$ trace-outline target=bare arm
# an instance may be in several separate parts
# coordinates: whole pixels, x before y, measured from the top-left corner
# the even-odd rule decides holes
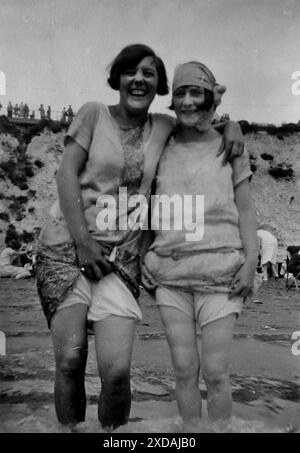
[[[79,144],[72,140],[66,146],[57,176],[57,185],[61,207],[70,233],[76,245],[77,253],[80,267],[85,268],[85,275],[91,279],[99,279],[104,274],[110,271],[110,267],[106,261],[102,254],[102,248],[98,242],[91,238],[84,215],[83,208],[83,203],[79,181],[79,176],[85,166],[87,158],[87,153]]]
[[[224,152],[223,162],[224,166],[227,162],[231,162],[234,158],[239,156],[243,153],[244,147],[244,140],[241,128],[239,124],[235,122],[231,121],[228,121],[216,124],[215,123],[214,127],[223,137],[222,143],[218,153],[218,156]],[[218,84],[214,88],[214,108],[221,104],[221,100],[223,95],[226,91],[226,86]]]
[[[235,187],[235,200],[239,214],[240,228],[240,233],[243,246],[245,252],[246,260],[242,268],[238,271],[233,280],[231,286],[233,290],[231,293],[231,298],[234,295],[239,295],[246,298],[251,292],[253,285],[254,277],[257,264],[258,254],[258,246],[256,228],[256,221],[254,209],[253,209],[251,200],[249,179],[245,179]]]
[[[87,153],[81,146],[74,141],[70,141],[65,148],[60,167],[56,178],[60,203],[66,221],[71,235],[75,242],[76,243],[84,242],[89,236],[87,225],[83,213],[83,204],[79,181],[78,177],[83,169],[87,159]]]
[[[251,197],[250,184],[248,179],[244,179],[240,184],[238,184],[235,190],[235,200],[239,214],[240,224],[240,232],[244,250],[247,259],[253,259],[257,260],[258,251],[257,230],[256,218],[254,210],[252,204]]]

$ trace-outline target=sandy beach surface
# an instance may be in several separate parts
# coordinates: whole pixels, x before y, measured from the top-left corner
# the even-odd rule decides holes
[[[201,432],[226,432],[257,433],[300,432],[300,345],[296,344],[297,331],[300,339],[300,293],[293,287],[287,293],[284,279],[271,279],[262,286],[252,301],[247,302],[237,324],[232,350],[231,380],[233,389],[233,419],[227,427],[208,423],[206,412],[206,390],[203,380],[198,381],[203,399],[203,420]],[[17,280],[1,278],[0,283],[0,330],[6,335],[6,347],[0,356],[0,433],[58,433],[68,431],[57,423],[53,404],[54,362],[51,340],[36,292],[34,279]],[[182,428],[177,409],[174,392],[174,381],[168,348],[158,311],[152,298],[143,292],[141,299],[141,306],[144,316],[143,322],[137,326],[132,365],[132,408],[128,425],[117,429],[117,433],[181,433]],[[94,337],[89,335],[89,355],[86,373],[87,409],[86,421],[78,426],[78,432],[93,433],[101,432],[97,419],[97,398],[100,388],[94,348]]]

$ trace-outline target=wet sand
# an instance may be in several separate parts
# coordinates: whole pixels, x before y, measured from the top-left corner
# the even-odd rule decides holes
[[[300,355],[292,354],[292,333],[300,330],[300,293],[294,288],[287,292],[284,279],[270,280],[264,284],[252,301],[247,302],[237,324],[232,350],[231,380],[233,387],[233,420],[226,428],[208,423],[206,413],[206,388],[201,378],[199,384],[203,400],[203,425],[200,432],[300,432]],[[53,403],[54,362],[50,336],[39,303],[33,279],[26,280],[0,279],[0,330],[6,334],[6,355],[0,355],[0,432],[23,433],[55,433],[66,431],[56,421]],[[153,300],[144,292],[140,301],[144,317],[143,323],[137,326],[132,365],[132,390],[133,400],[129,424],[116,430],[122,433],[182,433],[181,423],[178,415],[174,392],[174,381],[168,348],[158,311]],[[97,398],[100,386],[97,370],[92,334],[89,338],[89,355],[86,374],[87,406],[86,422],[79,425],[78,432],[101,432],[97,419]]]

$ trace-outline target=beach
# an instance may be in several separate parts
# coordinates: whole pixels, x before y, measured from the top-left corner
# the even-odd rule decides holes
[[[231,378],[233,394],[233,418],[227,427],[207,421],[206,404],[206,389],[202,377],[198,383],[203,399],[203,420],[201,432],[240,432],[244,433],[271,432],[300,432],[300,347],[295,340],[300,337],[300,294],[295,287],[286,292],[284,279],[271,279],[264,283],[252,300],[246,302],[243,312],[237,322],[231,354]],[[0,355],[0,433],[60,433],[69,431],[57,423],[53,401],[53,391],[55,367],[51,339],[37,295],[34,279],[19,280],[1,278],[0,283],[0,331],[4,332],[6,339],[5,355]],[[146,292],[142,292],[140,303],[144,318],[137,328],[132,363],[132,407],[128,425],[118,428],[116,433],[182,433],[182,425],[178,415],[174,390],[175,385],[168,347],[157,307],[154,301]],[[77,431],[87,433],[102,433],[97,418],[97,400],[100,389],[95,353],[93,335],[89,335],[89,354],[86,372],[87,413],[85,422],[78,425]]]

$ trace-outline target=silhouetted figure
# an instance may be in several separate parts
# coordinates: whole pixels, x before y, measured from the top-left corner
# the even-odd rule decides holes
[[[47,119],[50,120],[51,118],[51,108],[52,107],[48,106],[47,111]]]
[[[74,115],[74,113],[71,105],[69,105],[67,112],[67,118],[68,122],[72,122]]]
[[[18,104],[15,104],[14,108],[13,109],[13,113],[15,118],[18,118],[19,117],[19,113],[20,109]]]
[[[66,107],[63,107],[61,119],[62,122],[66,122],[67,118],[67,112],[65,108]]]
[[[24,108],[24,118],[27,119],[28,119],[29,115],[29,107],[27,103],[25,103]]]
[[[19,117],[22,118],[24,118],[24,105],[22,101],[20,104],[20,106]]]
[[[11,101],[9,101],[7,108],[7,114],[8,118],[12,118],[13,114],[13,107]]]
[[[45,110],[43,104],[41,104],[39,108],[40,115],[40,119],[43,120],[45,119]]]
[[[35,112],[33,109],[32,112],[30,115],[30,119],[35,119]]]

